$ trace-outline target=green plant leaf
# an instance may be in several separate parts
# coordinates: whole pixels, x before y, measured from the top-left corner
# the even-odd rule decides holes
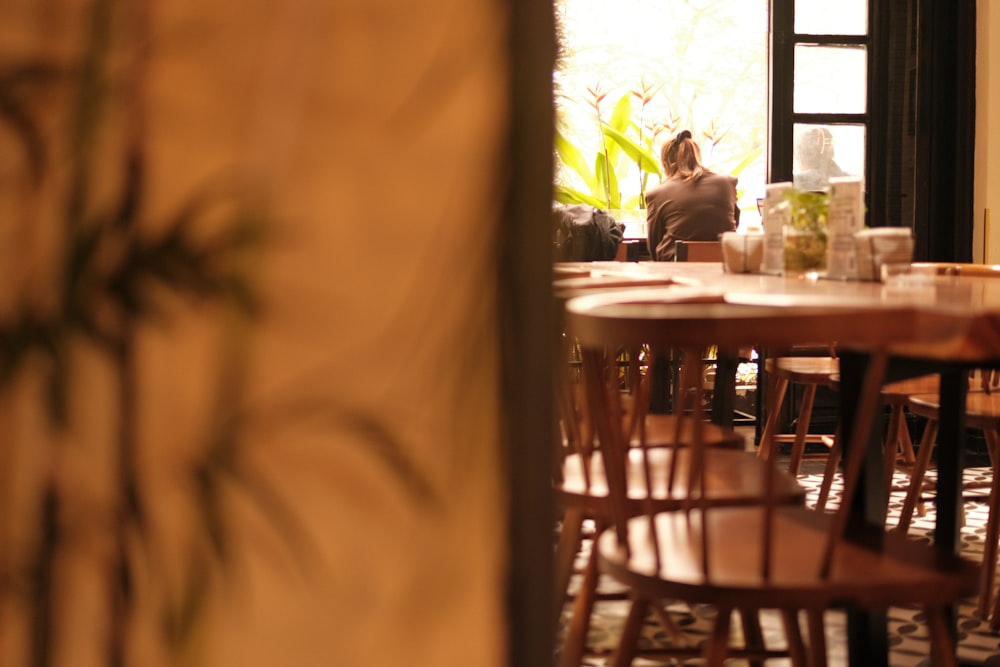
[[[642,197],[639,195],[634,195],[621,202],[620,209],[630,210],[638,209],[642,208]]]
[[[617,130],[623,134],[632,123],[631,93],[627,92],[619,99],[614,108],[611,117],[607,125]]]
[[[737,176],[758,158],[763,152],[763,147],[758,147],[747,152],[736,164],[733,168],[727,171],[732,175]]]
[[[819,232],[825,232],[826,228],[828,207],[828,195],[823,192],[804,191],[793,187],[783,191],[782,198],[790,205],[792,226],[798,229]]]
[[[608,191],[608,209],[621,209],[621,195],[616,169],[610,169],[608,173],[609,178]]]
[[[593,196],[569,187],[558,184],[554,186],[554,200],[563,204],[587,204],[599,208],[603,208],[607,203]]]
[[[607,139],[607,129],[612,129],[623,135],[632,123],[631,118],[631,93],[625,93],[614,106],[610,120],[606,123],[602,122],[601,127],[603,134],[602,141],[607,155],[609,164],[613,167],[618,164],[621,153],[620,146],[616,143],[608,144]]]
[[[594,173],[588,165],[580,150],[571,142],[556,128],[555,135],[555,147],[558,155],[562,163],[581,177],[586,185],[593,192],[597,192],[598,181]]]
[[[610,139],[624,151],[639,167],[641,171],[652,173],[659,175],[659,163],[652,153],[624,134],[609,126],[605,126],[603,129],[605,136]]]
[[[611,181],[614,177],[614,171],[609,168],[607,158],[604,152],[600,152],[596,155],[595,162],[595,172],[597,179],[598,188],[594,190],[594,194],[603,198],[603,202],[600,208],[613,208],[611,201],[612,194],[611,185]]]

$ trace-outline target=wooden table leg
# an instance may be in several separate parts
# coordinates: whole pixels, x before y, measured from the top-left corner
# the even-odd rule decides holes
[[[872,423],[870,430],[865,460],[860,480],[853,498],[845,498],[841,501],[849,503],[850,513],[848,532],[865,533],[864,525],[884,526],[886,510],[885,476],[882,471],[883,459],[879,434]],[[885,611],[849,609],[847,613],[849,660],[850,667],[888,667],[888,632],[887,615]],[[868,361],[868,355],[845,350],[840,353],[841,395],[841,434],[849,434],[853,432],[855,416],[857,412],[859,395]],[[844,455],[846,460],[850,437],[845,435],[841,438],[845,448]]]
[[[735,377],[739,362],[738,353],[719,350],[717,355],[715,379],[711,417],[713,423],[729,428],[733,426],[735,409],[736,381]]]
[[[960,550],[960,531],[962,523],[962,480],[966,443],[965,410],[967,387],[967,370],[956,368],[941,373],[939,439],[942,444],[937,449],[937,461],[938,475],[935,494],[936,522],[934,534],[935,544],[956,553]],[[956,633],[957,612],[954,608],[945,610],[951,632]]]

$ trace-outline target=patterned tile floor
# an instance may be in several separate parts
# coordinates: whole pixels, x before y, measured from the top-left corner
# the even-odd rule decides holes
[[[929,667],[927,634],[919,610],[894,608],[889,611],[890,649],[890,664],[894,667]],[[1000,666],[1000,635],[991,631],[987,622],[975,615],[975,599],[964,600],[959,607],[959,659],[963,665]],[[599,602],[595,609],[589,636],[589,645],[606,654],[589,656],[582,665],[589,667],[604,667],[607,663],[606,652],[613,648],[624,619],[626,602]],[[966,508],[966,524],[962,531],[962,553],[974,560],[981,558],[987,513],[985,503],[973,496],[984,491],[967,493]],[[706,633],[713,611],[679,604],[668,609],[679,626],[695,640]],[[838,612],[827,612],[827,631],[829,666],[836,667],[846,664],[843,618]],[[910,529],[910,536],[920,539],[930,539],[933,531],[934,507],[928,502],[925,517],[915,517]],[[646,624],[641,642],[647,646],[663,645],[667,640],[664,631],[651,617]],[[809,500],[813,500],[822,476],[810,470],[807,463],[800,481],[809,491]],[[966,481],[989,481],[989,468],[968,468],[965,473]],[[889,525],[894,525],[902,504],[902,492],[894,493],[890,501]],[[763,622],[766,637],[780,642],[780,634],[775,623],[770,623],[766,617]],[[634,667],[651,667],[677,663],[643,660],[637,660]],[[771,667],[790,665],[788,659],[777,659],[766,662]],[[615,590],[614,582],[601,579],[602,591]],[[839,501],[838,489],[834,488],[834,502]],[[742,665],[741,661],[733,660],[728,665]],[[906,482],[901,476],[896,482]]]

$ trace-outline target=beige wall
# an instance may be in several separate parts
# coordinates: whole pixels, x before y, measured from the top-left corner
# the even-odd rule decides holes
[[[151,554],[139,549],[132,649],[143,667],[171,664],[253,667],[496,666],[504,664],[505,506],[499,451],[496,283],[506,145],[506,4],[491,0],[218,0],[210,2],[152,2],[148,35],[130,33],[133,3],[115,3],[113,83],[126,84],[137,53],[150,49],[139,87],[140,108],[116,85],[91,179],[94,208],[113,201],[120,186],[122,147],[131,130],[140,133],[147,163],[140,232],[151,235],[198,192],[229,187],[273,222],[273,235],[249,269],[265,303],[259,323],[236,337],[217,310],[165,298],[163,318],[139,329],[137,409],[142,489],[157,542]],[[36,564],[37,498],[46,480],[57,479],[69,549],[57,565],[58,665],[99,666],[108,632],[105,590],[115,519],[109,487],[118,420],[111,364],[87,342],[66,349],[76,361],[69,385],[73,419],[67,432],[53,433],[42,415],[43,385],[32,379],[7,390],[0,411],[0,540],[4,575]],[[241,485],[230,479],[219,487],[229,539],[226,585],[202,585],[212,601],[182,660],[171,661],[156,649],[162,610],[180,594],[192,550],[204,545],[189,466],[224,419],[219,401],[240,415],[241,461],[283,499],[292,518],[281,533]],[[0,119],[0,326],[26,302],[51,315],[62,260],[60,219],[69,159],[56,149],[42,190],[30,189],[19,144]],[[81,46],[86,0],[0,2],[0,63],[41,57],[72,66]],[[4,587],[0,591],[0,665],[23,665],[30,598]],[[72,95],[34,97],[28,107],[45,116],[45,139],[63,145]],[[216,371],[232,355],[246,352],[238,361],[242,380],[220,399]]]
[[[977,7],[978,32],[977,81],[976,91],[977,107],[975,172],[976,176],[975,190],[973,260],[996,264],[1000,262],[1000,38],[1000,11],[991,0],[979,0]]]

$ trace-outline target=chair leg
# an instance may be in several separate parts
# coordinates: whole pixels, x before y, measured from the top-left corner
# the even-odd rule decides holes
[[[997,632],[1000,631],[1000,596],[997,596],[994,601],[992,613],[990,617],[990,627],[993,632]]]
[[[930,639],[932,664],[936,667],[957,667],[956,649],[944,610],[940,608],[930,608],[925,610]]]
[[[998,539],[1000,539],[1000,467],[1000,434],[995,430],[988,430],[984,433],[989,450],[992,466],[992,477],[989,495],[989,505],[987,525],[984,541],[984,551],[981,568],[981,575],[979,605],[977,610],[979,615],[984,618],[988,617],[993,590],[994,580],[997,561]]]
[[[790,457],[788,472],[793,475],[798,475],[805,451],[806,441],[811,421],[811,417],[818,385],[812,384],[807,384],[804,391],[802,403],[799,414],[795,437]]]
[[[573,606],[573,611],[571,621],[563,642],[561,657],[559,663],[560,667],[580,667],[586,648],[591,616],[596,595],[597,584],[599,576],[597,565],[597,555],[595,547],[588,559],[583,574],[583,578]]]
[[[896,462],[900,447],[901,418],[903,420],[903,409],[902,405],[893,405],[891,408],[888,423],[888,427],[883,447],[884,459],[885,487],[890,495],[892,491],[892,482],[896,466]]]
[[[760,623],[759,610],[740,610],[739,613],[743,629],[745,648],[749,651],[763,651],[765,644],[763,634]],[[749,667],[763,667],[764,663],[764,659],[753,659],[748,661]]]
[[[787,648],[792,667],[807,667],[807,656],[805,643],[803,639],[798,619],[798,612],[794,610],[782,610],[781,614],[783,627],[785,632]]]
[[[767,413],[764,428],[762,432],[758,454],[759,458],[767,460],[774,454],[775,444],[774,440],[780,419],[780,411],[788,386],[788,380],[774,378],[769,380],[767,407]]]
[[[898,404],[892,406],[889,419],[889,424],[884,447],[884,464],[886,487],[890,496],[894,490],[893,481],[897,465],[897,461],[912,468],[916,461],[916,456],[906,421],[906,412],[903,406]],[[918,499],[914,509],[920,516],[924,516],[926,512],[923,500]]]
[[[900,459],[902,464],[912,469],[916,461],[916,455],[913,442],[910,435],[909,428],[906,422],[906,410],[900,405],[898,417],[898,438]],[[916,505],[916,511],[918,515],[922,517],[926,515],[926,511],[924,502],[921,498]]]
[[[892,449],[897,452],[900,447],[901,429],[900,425],[903,414],[903,405],[893,403],[890,407],[890,412],[887,422],[886,443],[893,445]]]
[[[678,628],[676,624],[664,608],[662,602],[651,605],[654,614],[661,625],[664,629],[673,645],[682,648],[686,648],[691,646],[688,636],[684,632]]]
[[[809,638],[809,663],[811,667],[824,667],[827,663],[827,653],[825,629],[823,616],[824,614],[823,610],[807,610]]]
[[[834,440],[825,464],[822,483],[819,492],[816,503],[817,510],[821,511],[825,510],[836,474],[842,455],[841,435],[838,427],[834,435]]]
[[[899,421],[898,434],[899,450],[901,454],[903,463],[907,465],[913,465],[915,461],[916,457],[912,440],[909,433],[909,429],[906,423],[906,411],[901,407],[899,413]]]
[[[635,656],[639,636],[649,603],[645,599],[635,598],[631,603],[618,645],[610,662],[610,667],[630,667]]]
[[[910,483],[900,514],[899,522],[895,530],[905,534],[909,527],[916,504],[922,493],[923,481],[937,434],[938,430],[938,420],[928,420],[925,429],[911,476]]]
[[[554,617],[558,622],[564,607],[575,560],[580,548],[584,513],[580,508],[569,508],[564,512],[555,559],[554,568],[555,587],[554,594]]]
[[[732,612],[731,608],[718,608],[716,619],[711,634],[705,641],[703,657],[705,667],[721,667],[729,654],[729,634]]]

